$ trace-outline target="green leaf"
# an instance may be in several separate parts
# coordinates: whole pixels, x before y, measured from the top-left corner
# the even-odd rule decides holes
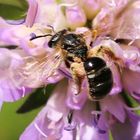
[[[15,4],[6,3],[5,1],[5,3],[0,1],[0,16],[4,18],[5,19],[12,20],[16,20],[20,19],[25,18],[28,7],[27,2],[26,2],[23,0],[22,3],[14,5]]]
[[[123,97],[123,98],[125,102],[128,107],[135,107],[139,105],[139,104],[135,99],[130,96],[130,94],[125,91],[121,91],[123,92],[119,94]]]
[[[22,8],[27,7],[27,5],[28,5],[26,0],[0,0],[0,4],[3,4],[10,5]]]
[[[121,91],[123,92],[119,94],[123,97],[123,98],[127,106],[131,108],[135,108],[139,107],[139,102],[132,97],[129,95],[131,94],[129,94],[125,91]],[[135,110],[134,112],[140,115],[140,110]]]
[[[54,85],[49,85],[49,86],[41,88],[39,88],[36,90],[30,95],[29,96],[17,111],[17,113],[26,113],[42,106],[45,105],[49,98],[51,94],[53,89],[54,89]]]
[[[113,137],[110,131],[109,132],[109,139],[112,140],[113,140]]]

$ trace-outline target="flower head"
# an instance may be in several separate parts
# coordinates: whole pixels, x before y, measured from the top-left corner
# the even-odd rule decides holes
[[[0,101],[14,101],[24,96],[36,88],[42,87],[51,84],[57,84],[55,89],[46,105],[43,109],[20,137],[21,140],[30,140],[31,138],[35,140],[58,140],[56,139],[64,140],[69,139],[84,140],[88,138],[88,140],[108,140],[110,131],[115,140],[140,140],[139,121],[140,117],[133,111],[140,108],[133,108],[126,103],[130,100],[126,97],[130,96],[139,103],[140,99],[140,91],[139,87],[140,77],[140,71],[139,64],[140,60],[139,41],[140,23],[137,18],[140,14],[139,1],[119,0],[110,0],[104,1],[94,0],[66,1],[59,3],[52,0],[28,0],[29,7],[25,21],[17,25],[13,20],[12,25],[4,19],[0,18],[0,43],[6,47],[0,49],[0,72],[1,76],[0,81]],[[18,46],[11,50],[8,49],[8,45],[13,45]]]

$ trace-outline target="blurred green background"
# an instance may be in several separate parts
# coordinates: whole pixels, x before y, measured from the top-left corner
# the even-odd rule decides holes
[[[28,125],[33,119],[36,115],[39,110],[39,109],[32,111],[28,113],[22,114],[17,114],[16,111],[24,101],[26,99],[23,99],[16,102],[12,103],[4,103],[4,104],[0,113],[0,140],[18,140],[20,135]]]

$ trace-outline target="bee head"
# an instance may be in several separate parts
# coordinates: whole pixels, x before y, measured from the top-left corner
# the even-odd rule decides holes
[[[59,41],[63,38],[63,35],[68,31],[65,29],[63,30],[62,30],[58,32],[52,36],[48,43],[48,45],[50,48],[54,48]]]

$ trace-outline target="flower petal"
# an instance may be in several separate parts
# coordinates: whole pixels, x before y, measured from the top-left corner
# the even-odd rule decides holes
[[[138,44],[136,44],[137,43],[139,42],[135,42],[135,43],[134,45],[128,46],[129,45],[124,45],[122,46],[124,50],[123,53],[124,60],[127,68],[133,71],[135,71],[140,72],[140,66],[139,68],[140,58],[140,53]]]
[[[71,131],[63,130],[61,139],[59,140],[74,140],[76,136],[76,131],[74,130]]]
[[[94,18],[94,17],[100,10],[103,6],[105,2],[105,0],[99,1],[101,0],[82,0],[82,2],[83,8],[88,19],[90,19],[90,20]]]
[[[38,4],[37,0],[28,0],[29,5],[29,9],[28,10],[26,19],[25,23],[28,27],[32,27],[35,21],[36,16],[38,11]]]
[[[120,93],[122,90],[122,85],[121,80],[120,73],[118,69],[115,65],[116,64],[112,64],[110,67],[110,68],[112,72],[113,78],[113,87],[109,94],[110,95],[114,95]]]
[[[86,22],[86,17],[84,12],[83,9],[78,6],[74,6],[76,7],[68,7],[66,10],[66,18],[68,25],[71,29],[76,29],[76,27],[80,27],[84,25]]]
[[[139,140],[140,138],[140,130],[139,132],[140,124],[140,117],[131,112],[128,112],[127,116],[128,114],[128,116],[124,123],[118,122],[117,123],[112,125],[111,128],[111,130],[114,140]]]
[[[10,50],[3,48],[1,48],[0,51],[0,99],[3,101],[14,101],[20,98],[25,96],[27,94],[31,92],[31,89],[29,88],[27,88],[22,85],[23,79],[20,79],[20,77],[17,72],[17,71],[23,62],[22,58],[21,57],[18,53],[10,51]],[[3,63],[4,62],[6,63]]]
[[[47,104],[43,109],[38,115],[34,121],[30,124],[28,128],[26,128],[25,132],[21,135],[20,140],[30,140],[33,133],[33,138],[36,140],[41,140],[47,138],[52,138],[57,139],[58,136],[60,139],[61,134],[61,130],[63,127],[63,122],[61,121],[62,117],[68,113],[68,109],[66,107],[65,102],[67,86],[67,82],[66,80],[62,80],[57,86],[53,94],[50,98]]]
[[[122,75],[122,77],[124,89],[128,91],[131,95],[131,96],[140,101],[140,96],[137,96],[137,94],[140,95],[140,85],[139,87],[140,79],[140,73],[138,72],[132,71],[128,69],[124,70],[124,71]]]
[[[117,16],[119,16],[117,20],[116,21],[116,25],[114,26],[118,27],[112,31],[114,34],[115,38],[120,38],[133,40],[138,39],[140,38],[140,23],[138,19],[139,19],[140,15],[139,12],[140,14],[140,2],[136,0],[137,1],[133,1],[127,2],[127,5],[125,9],[124,7],[124,10]]]
[[[27,28],[24,24],[16,25],[12,25],[7,23],[4,19],[0,18],[0,33],[1,31],[0,37],[0,41],[2,41],[6,44],[4,45],[14,45],[18,46],[22,45],[20,43],[21,39],[26,39],[28,36],[28,39],[30,39],[29,37],[31,33],[36,32],[42,34],[42,32],[37,30],[39,29],[38,28],[43,26],[39,25],[36,25],[31,28]]]
[[[97,124],[94,123],[94,117],[95,117],[93,113],[96,109],[96,103],[92,101],[87,101],[83,107],[82,110],[78,110],[74,112],[74,116],[73,118],[77,124],[78,125],[77,134],[77,138],[78,136],[80,140],[84,140],[88,138],[88,140],[109,140],[108,134],[107,130],[105,133],[101,133],[100,130],[103,128],[99,129],[97,125]]]
[[[76,83],[72,80],[69,80],[68,95],[66,102],[68,107],[70,107],[72,109],[76,109],[77,110],[82,109],[82,108],[85,103],[87,99],[87,94],[86,93],[88,92],[86,88],[87,87],[81,87],[81,92],[77,95],[76,95],[78,91]]]
[[[113,96],[108,96],[102,100],[100,101],[101,105],[101,108],[103,111],[104,112],[108,111],[109,112],[117,118],[120,122],[124,122],[126,117],[125,111],[124,108],[124,104],[122,100],[119,95],[111,95]]]
[[[80,136],[80,140],[84,140],[88,138],[88,140],[109,140],[108,133],[102,134],[98,133],[98,131],[96,130],[97,129],[92,126],[84,125],[80,127],[80,131],[81,135]]]

